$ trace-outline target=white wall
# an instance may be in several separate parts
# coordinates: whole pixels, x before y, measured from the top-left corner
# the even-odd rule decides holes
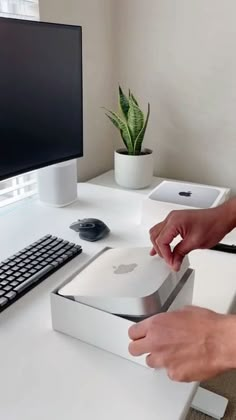
[[[115,91],[117,80],[115,76],[115,67],[113,59],[112,61],[114,47],[113,28],[113,0],[39,0],[40,14],[41,20],[61,23],[80,24],[83,28],[83,56],[84,78],[84,143],[85,153],[83,158],[79,159],[78,164],[79,179],[84,180],[101,173],[109,169],[113,166],[113,158],[114,142],[113,144],[114,130],[104,116],[104,112],[101,108],[102,106],[111,107],[115,107]]]
[[[236,193],[236,57],[235,49],[236,41],[236,0],[119,0],[116,4],[117,28],[119,32],[120,56],[119,78],[126,87],[131,87],[142,100],[143,106],[149,99],[152,107],[152,116],[145,144],[153,148],[156,154],[156,173],[165,176],[232,187]]]
[[[41,19],[58,22],[80,23],[84,29],[84,82],[85,124],[85,157],[79,160],[80,179],[85,179],[112,167],[115,131],[104,117],[99,106],[116,107],[116,84],[120,83],[126,88],[131,88],[140,99],[145,110],[149,100],[153,109],[145,143],[155,151],[155,173],[159,175],[232,187],[236,194],[236,173],[235,168],[236,146],[236,56],[235,52],[236,38],[236,0],[43,0],[39,0]]]

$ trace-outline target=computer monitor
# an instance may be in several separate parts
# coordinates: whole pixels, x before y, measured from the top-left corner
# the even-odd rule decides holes
[[[0,142],[1,146],[0,159],[0,180],[53,164],[83,156],[83,106],[82,83],[82,30],[80,26],[46,23],[4,18],[0,18]]]

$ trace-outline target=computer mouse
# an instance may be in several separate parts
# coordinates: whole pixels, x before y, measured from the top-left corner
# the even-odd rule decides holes
[[[92,218],[87,218],[85,219],[79,220],[71,225],[70,228],[76,232],[78,232],[81,239],[83,240],[90,241],[90,242],[97,241],[104,238],[110,231],[110,230],[106,224],[102,221],[98,219]]]

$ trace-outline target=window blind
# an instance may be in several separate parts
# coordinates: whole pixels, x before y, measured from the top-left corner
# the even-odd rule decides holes
[[[39,13],[38,0],[0,0],[0,15],[2,16],[9,17],[13,17],[25,19],[32,19],[37,20],[39,17]]]

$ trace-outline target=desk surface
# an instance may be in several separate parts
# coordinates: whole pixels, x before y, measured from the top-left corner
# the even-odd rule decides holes
[[[196,388],[195,384],[179,384],[171,382],[163,370],[154,372],[52,330],[51,323],[49,294],[68,275],[76,271],[78,267],[105,245],[114,246],[149,245],[148,232],[138,224],[143,193],[135,193],[86,183],[78,185],[79,201],[72,206],[62,209],[46,208],[34,198],[5,209],[0,212],[0,229],[1,233],[0,260],[2,260],[45,234],[50,233],[81,244],[84,250],[82,254],[25,296],[0,315],[0,352],[1,368],[0,397],[1,417],[5,420],[50,420],[83,419],[116,420],[128,417],[137,420],[146,419],[183,420]],[[222,312],[228,312],[235,293],[235,257],[211,251],[198,251],[193,253],[190,258],[192,266],[196,269],[196,282],[194,294],[194,304],[203,305]],[[93,244],[81,241],[77,235],[68,228],[71,222],[84,217],[97,217],[105,221],[111,229],[111,235],[102,241]],[[236,236],[234,231],[228,239],[230,243]]]

